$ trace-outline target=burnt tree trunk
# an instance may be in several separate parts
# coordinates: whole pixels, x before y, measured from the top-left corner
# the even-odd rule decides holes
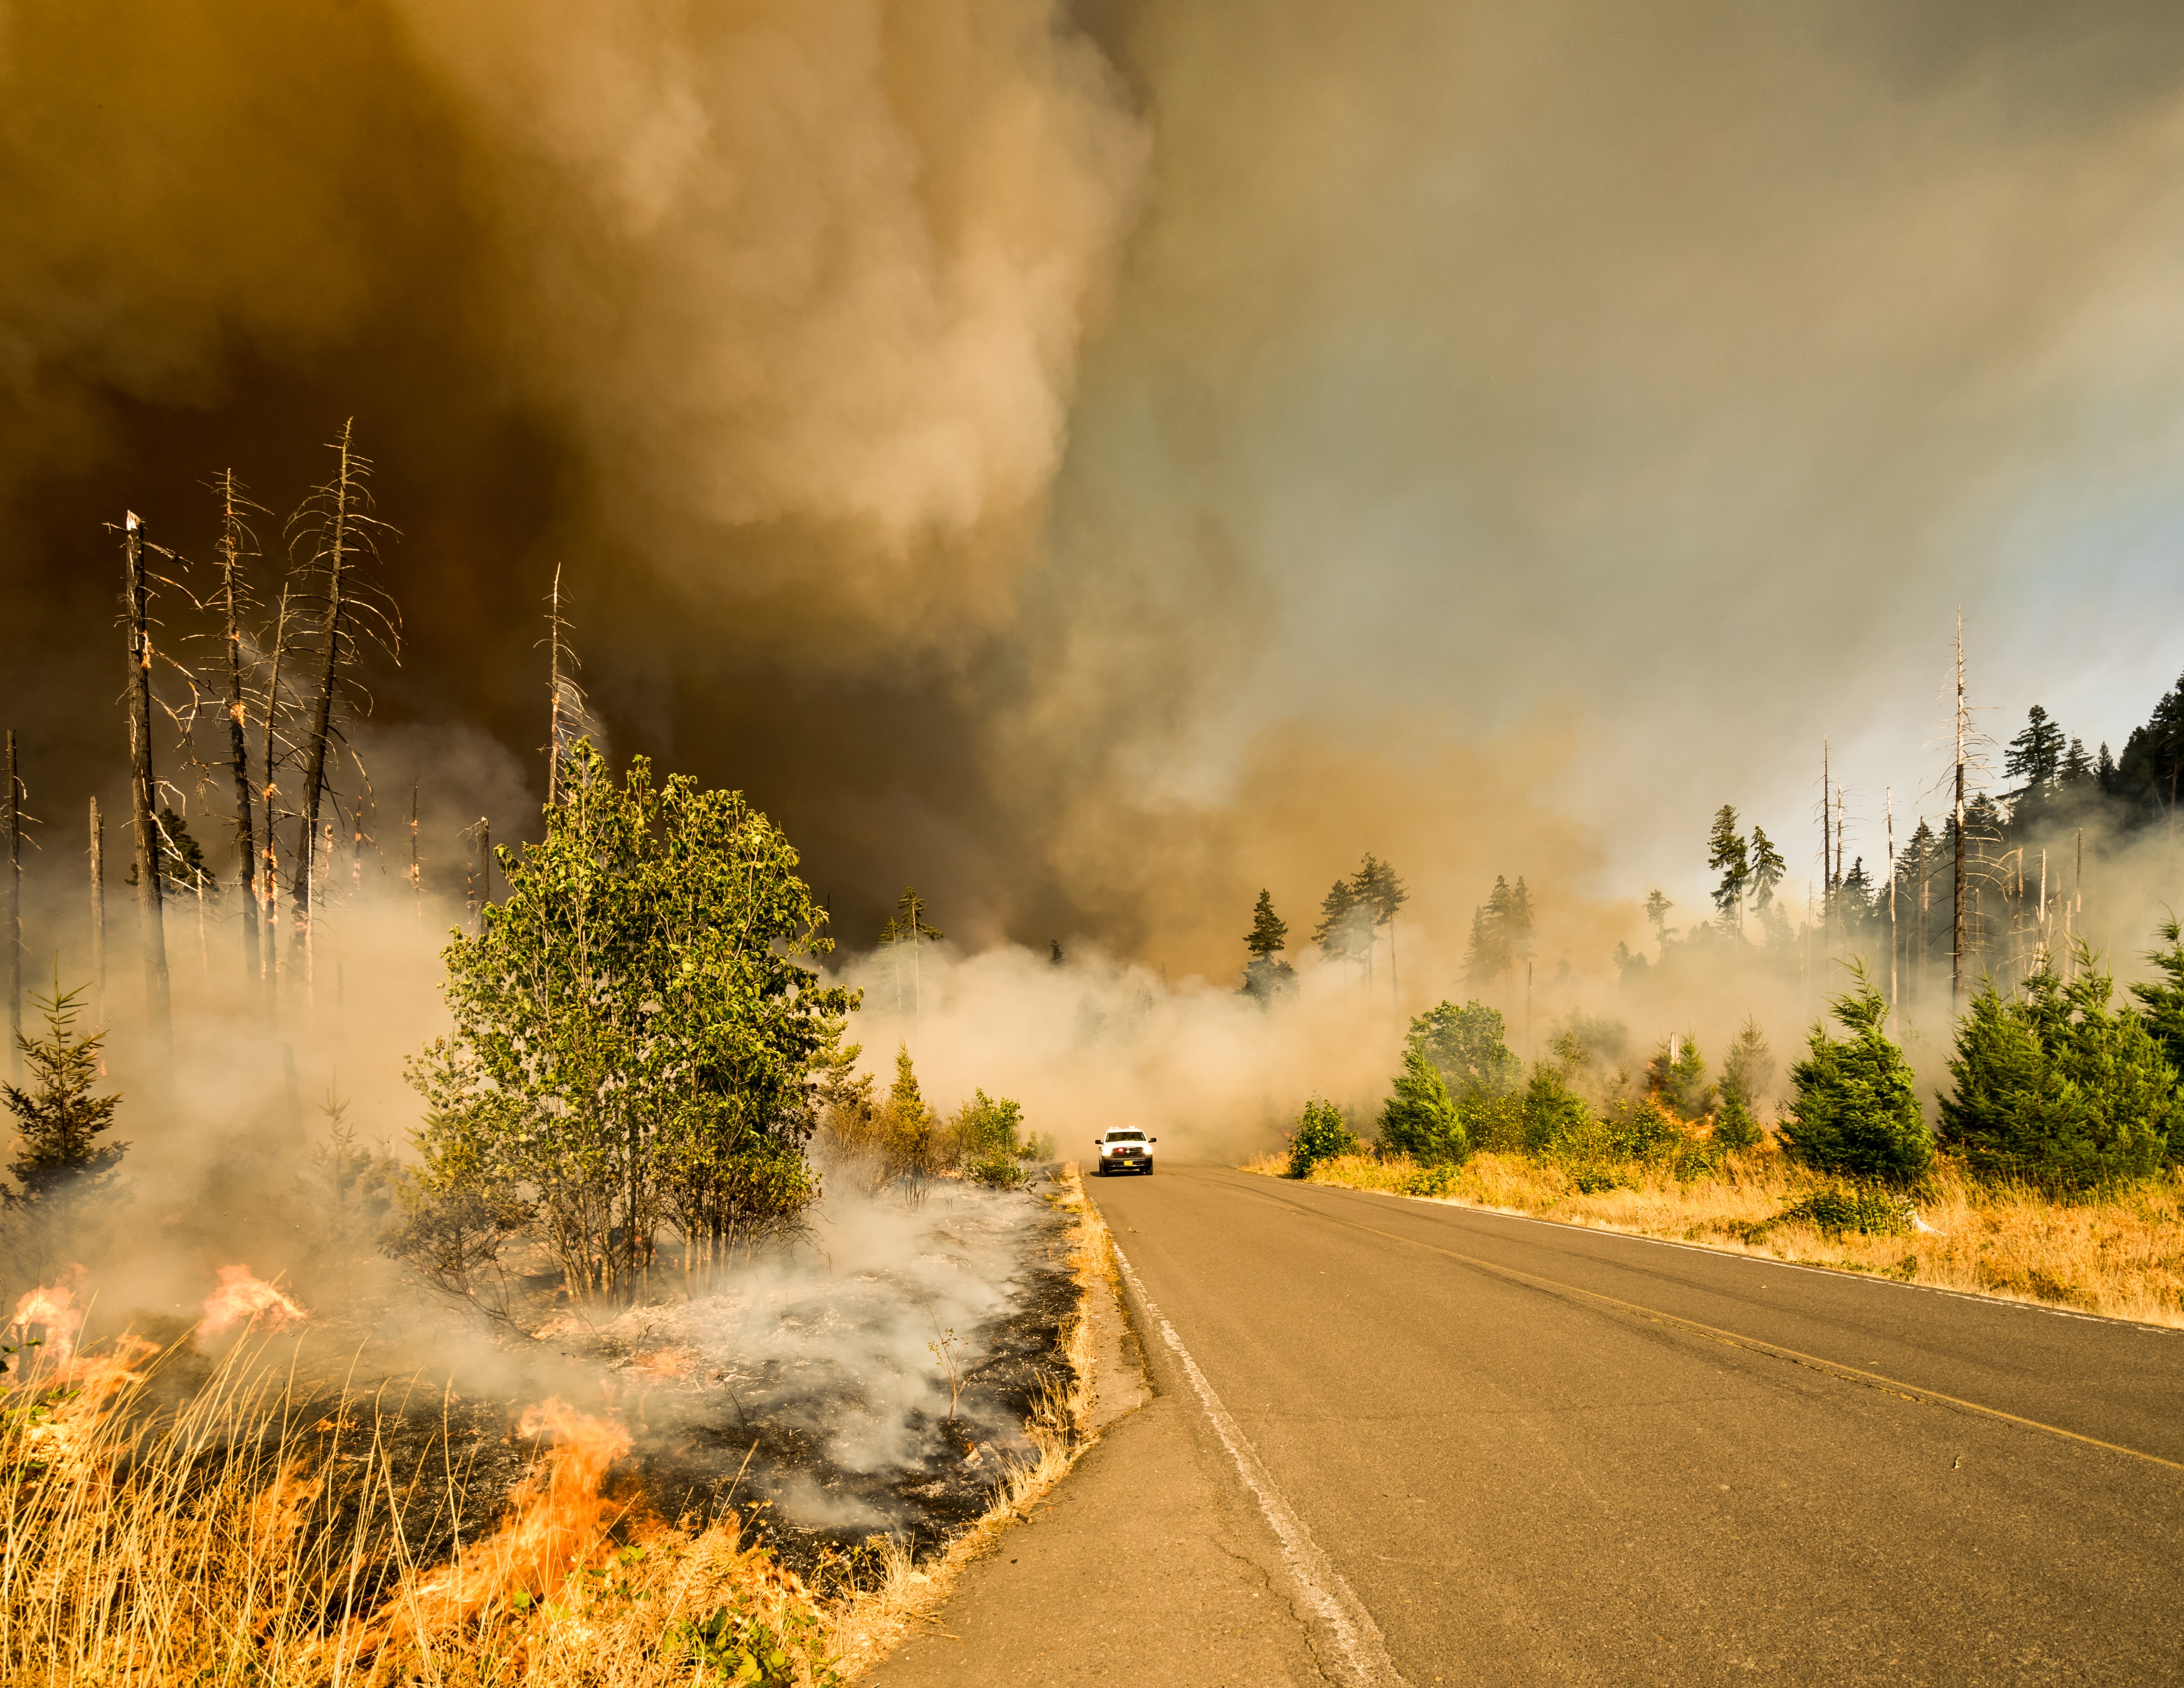
[[[130,674],[129,713],[131,757],[131,789],[141,936],[146,982],[147,1014],[154,1045],[163,1054],[171,1040],[170,992],[163,923],[161,851],[157,818],[157,794],[152,750],[153,706],[151,685],[153,651],[148,629],[149,588],[144,556],[142,521],[133,511],[125,516],[124,532]]]
[[[107,985],[103,858],[103,827],[98,799],[93,796],[89,803],[90,935],[93,977],[92,1018],[95,1024],[103,1029],[107,1023]]]
[[[8,856],[4,942],[6,948],[5,981],[8,1004],[9,1065],[12,1079],[20,1084],[22,1076],[20,1042],[23,943],[20,891],[21,798],[18,744],[12,729],[6,733],[6,794],[5,810]]]
[[[265,922],[261,961],[269,1020],[276,1014],[281,962],[279,929],[276,802],[279,794],[276,775],[281,676],[288,633],[290,590],[284,584],[276,623],[265,702],[261,766],[264,781],[259,809],[263,823],[263,896]]]
[[[234,473],[231,468],[220,478],[223,523],[219,548],[227,661],[227,709],[230,729],[230,750],[235,791],[235,821],[246,987],[250,972],[260,967],[255,879],[256,855],[252,793],[248,753],[244,663],[237,581],[243,534]]]
[[[321,648],[303,750],[304,772],[299,842],[291,880],[298,941],[306,955],[309,950],[314,877],[314,854],[319,834],[320,806],[326,784],[326,765],[343,642],[346,634],[346,588],[358,492],[350,422],[345,422],[335,446],[339,456],[337,474],[328,485],[330,536],[320,554],[325,573],[326,599],[321,621]]]

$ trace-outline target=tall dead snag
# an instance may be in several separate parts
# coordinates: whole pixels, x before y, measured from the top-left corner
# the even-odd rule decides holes
[[[588,699],[576,676],[582,665],[566,640],[570,625],[563,616],[560,587],[561,567],[557,562],[549,601],[549,639],[541,642],[549,648],[549,727],[547,806],[550,808],[561,800],[565,786],[564,769],[572,746],[581,739],[595,736]]]
[[[222,526],[217,549],[220,562],[220,596],[226,651],[226,701],[235,798],[235,824],[246,981],[260,969],[255,881],[256,855],[253,796],[248,752],[242,618],[249,601],[241,567],[251,537],[243,519],[245,511],[255,507],[244,497],[231,468],[214,483],[222,506]]]
[[[9,1068],[13,1080],[20,1083],[22,1075],[20,1042],[21,1024],[23,936],[21,910],[21,786],[16,735],[11,729],[6,734],[6,785],[5,813],[8,858],[4,942],[6,949],[5,984],[8,1006]]]
[[[92,796],[89,803],[90,933],[93,976],[92,1019],[102,1029],[107,1023],[106,1003],[107,991],[103,857],[103,824],[98,797]]]
[[[264,730],[261,763],[264,782],[260,796],[264,852],[262,881],[264,931],[260,964],[269,1018],[276,1012],[281,959],[278,914],[277,803],[279,794],[277,771],[281,749],[278,729],[281,710],[281,672],[290,633],[292,590],[284,583],[276,620],[264,709]]]
[[[163,1053],[171,1040],[170,993],[163,921],[163,875],[152,747],[153,651],[149,633],[150,590],[142,522],[133,511],[125,515],[125,609],[128,616],[130,685],[128,702],[131,757],[131,788],[141,935],[146,981],[147,1012],[153,1042]]]
[[[298,748],[304,772],[298,848],[291,876],[296,945],[309,971],[315,882],[314,852],[320,836],[331,746],[338,735],[335,719],[343,668],[354,661],[360,637],[376,637],[392,655],[398,634],[392,603],[359,579],[359,569],[376,554],[376,534],[388,528],[370,514],[370,461],[354,450],[352,418],[330,445],[337,459],[335,472],[302,506],[289,524],[292,544],[307,540],[311,549],[303,566],[319,604],[318,646],[304,739]]]
[[[1967,726],[1961,609],[1957,616],[1956,649],[1953,786],[1953,903],[1952,1014],[1962,1014],[1966,924],[1966,811]]]

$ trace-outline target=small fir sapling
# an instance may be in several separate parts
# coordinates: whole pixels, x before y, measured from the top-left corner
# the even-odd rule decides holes
[[[1457,1107],[1441,1075],[1415,1040],[1405,1053],[1403,1067],[1394,1081],[1393,1092],[1380,1111],[1379,1142],[1383,1151],[1406,1154],[1423,1164],[1454,1164],[1467,1159],[1470,1146]]]
[[[1747,1019],[1724,1062],[1720,1087],[1720,1104],[1713,1130],[1713,1141],[1729,1152],[1742,1152],[1759,1146],[1765,1136],[1754,1109],[1772,1084],[1776,1063],[1755,1017]]]
[[[93,1093],[103,1055],[104,1032],[77,1033],[85,987],[63,992],[57,983],[52,995],[31,998],[45,1020],[45,1036],[34,1039],[18,1033],[18,1050],[29,1070],[30,1089],[12,1083],[0,1087],[0,1095],[15,1122],[19,1137],[8,1167],[14,1187],[0,1187],[0,1199],[11,1210],[35,1214],[55,1212],[108,1189],[129,1144],[98,1140],[112,1127],[122,1096]]]
[[[1791,1068],[1794,1094],[1780,1131],[1783,1144],[1793,1159],[1821,1171],[1902,1184],[1922,1177],[1931,1165],[1934,1147],[1914,1088],[1914,1075],[1900,1048],[1880,1031],[1888,1006],[1861,964],[1852,964],[1853,988],[1833,999],[1833,1014],[1849,1035],[1838,1040],[1817,1021],[1810,1032],[1808,1056]]]

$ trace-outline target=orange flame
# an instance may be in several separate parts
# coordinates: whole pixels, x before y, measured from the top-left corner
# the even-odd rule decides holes
[[[509,1512],[493,1537],[461,1551],[455,1561],[404,1587],[390,1603],[391,1618],[382,1629],[362,1637],[362,1650],[444,1629],[465,1620],[490,1603],[521,1593],[535,1597],[551,1596],[598,1544],[604,1530],[610,1503],[600,1492],[606,1472],[632,1445],[628,1433],[610,1419],[583,1413],[551,1397],[526,1411],[518,1428],[526,1437],[549,1432],[556,1443],[514,1491]]]
[[[75,1305],[75,1288],[70,1284],[61,1283],[32,1289],[20,1298],[7,1333],[9,1341],[20,1344],[27,1340],[33,1327],[42,1327],[46,1333],[42,1345],[45,1352],[38,1357],[50,1368],[66,1368],[73,1355],[75,1338],[84,1322],[84,1312]],[[14,1357],[13,1368],[19,1378],[28,1375],[30,1355],[20,1352]],[[81,1277],[82,1267],[74,1267],[75,1276]]]
[[[309,1315],[293,1299],[254,1275],[247,1265],[232,1265],[219,1268],[219,1287],[205,1303],[202,1328],[208,1333],[221,1331],[237,1322],[263,1317],[272,1326],[307,1318]]]

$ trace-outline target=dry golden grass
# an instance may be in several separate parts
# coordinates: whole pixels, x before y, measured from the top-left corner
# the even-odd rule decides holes
[[[2029,1188],[1982,1186],[1944,1166],[1919,1198],[1918,1216],[1930,1230],[1891,1236],[1824,1232],[1809,1223],[1768,1223],[1825,1182],[1789,1165],[1779,1153],[1765,1150],[1736,1160],[1721,1174],[1680,1183],[1668,1171],[1624,1167],[1631,1187],[1584,1193],[1562,1167],[1516,1154],[1479,1153],[1452,1173],[1445,1196],[1424,1198],[1917,1282],[1970,1293],[2056,1305],[2120,1318],[2184,1327],[2184,1177],[2173,1171],[2163,1179],[2086,1202],[2060,1203]],[[1406,1160],[1350,1156],[1318,1164],[1311,1182],[1398,1192],[1418,1171]],[[1286,1156],[1264,1156],[1245,1170],[1283,1177]]]
[[[821,1594],[743,1539],[737,1518],[686,1528],[627,1511],[611,1498],[610,1469],[627,1442],[611,1423],[549,1402],[536,1412],[545,1447],[496,1529],[437,1563],[418,1562],[412,1543],[443,1539],[462,1513],[466,1469],[442,1439],[418,1476],[414,1432],[398,1460],[389,1445],[397,1416],[376,1398],[301,1390],[261,1341],[237,1346],[176,1411],[154,1410],[156,1352],[125,1337],[106,1356],[60,1355],[0,1395],[0,1684],[142,1688],[373,1688],[396,1684],[457,1688],[633,1688],[711,1683],[825,1688],[874,1662],[941,1598],[962,1568],[1072,1465],[1086,1439],[1092,1393],[1087,1300],[1106,1263],[1106,1238],[1072,1171],[1061,1204],[1075,1214],[1071,1247],[1080,1301],[1069,1339],[1070,1378],[1049,1391],[1028,1430],[1037,1456],[1005,1467],[989,1512],[933,1561],[916,1565],[900,1541],[877,1541],[855,1585]],[[752,1655],[772,1657],[766,1673],[738,1674]]]

